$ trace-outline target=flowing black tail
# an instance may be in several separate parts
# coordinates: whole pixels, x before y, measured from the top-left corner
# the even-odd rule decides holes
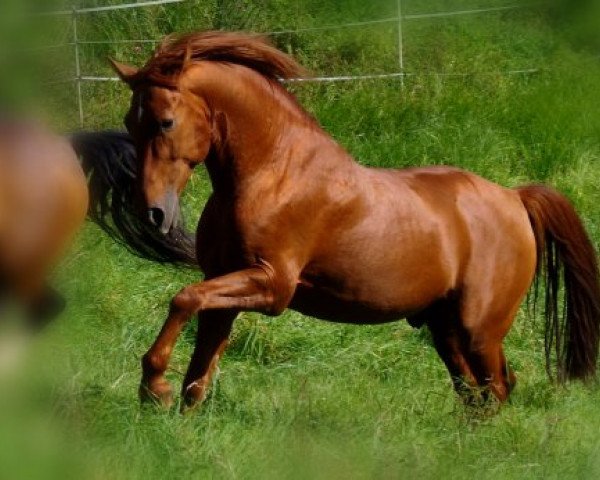
[[[90,198],[89,217],[113,238],[123,244],[131,252],[143,258],[162,263],[170,263],[197,267],[194,237],[182,228],[174,228],[168,235],[164,235],[137,214],[135,206],[135,188],[137,180],[136,150],[130,137],[127,133],[107,131],[95,133],[82,132],[74,134],[70,137],[71,143],[80,158],[89,182]]]
[[[576,211],[564,196],[553,190],[543,186],[530,186],[518,189],[521,199],[529,215],[536,241],[538,253],[538,275],[544,274],[546,284],[545,333],[546,361],[548,373],[552,377],[550,363],[552,355],[556,357],[559,381],[573,378],[588,379],[595,377],[600,337],[600,277],[595,250]],[[564,302],[562,314],[559,307],[560,279],[564,282]]]

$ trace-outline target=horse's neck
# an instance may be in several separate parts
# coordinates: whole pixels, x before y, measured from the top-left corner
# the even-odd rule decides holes
[[[234,177],[238,182],[259,172],[267,166],[270,173],[284,172],[292,158],[298,158],[310,162],[313,156],[305,154],[315,149],[315,145],[331,145],[335,148],[335,143],[281,86],[262,77],[257,73],[245,67],[204,62],[188,72],[189,89],[206,100],[212,113],[214,125],[217,132],[217,143],[207,164],[213,181]],[[225,169],[231,171],[217,171]]]

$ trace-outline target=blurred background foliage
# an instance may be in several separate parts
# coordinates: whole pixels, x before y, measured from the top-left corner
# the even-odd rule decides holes
[[[244,30],[258,32],[281,32],[309,29],[303,32],[274,34],[273,39],[280,48],[294,55],[317,76],[376,74],[398,72],[398,25],[395,21],[321,30],[320,27],[392,19],[399,13],[397,0],[346,1],[288,0],[190,0],[183,3],[136,9],[83,14],[78,17],[78,36],[82,75],[112,76],[105,58],[110,56],[141,65],[156,45],[135,40],[159,40],[170,33],[209,29]],[[408,19],[403,22],[403,51],[406,73],[421,74],[410,83],[429,83],[428,73],[452,74],[497,72],[525,69],[555,69],[556,54],[563,47],[586,52],[592,57],[600,54],[600,13],[598,2],[591,0],[548,0],[544,3],[522,2],[525,8],[482,14],[423,19]],[[14,104],[44,104],[60,128],[72,128],[78,125],[75,89],[72,80],[75,75],[75,57],[73,44],[73,22],[70,16],[45,16],[40,13],[72,8],[69,3],[57,0],[46,2],[3,0],[0,27],[0,104],[5,108]],[[95,127],[115,123],[114,110],[97,101],[98,95],[110,101],[122,100],[118,86],[108,84],[84,83],[86,126]],[[519,5],[519,2],[470,0],[401,0],[402,15],[408,15]],[[78,9],[123,3],[119,1],[85,0],[78,3]]]

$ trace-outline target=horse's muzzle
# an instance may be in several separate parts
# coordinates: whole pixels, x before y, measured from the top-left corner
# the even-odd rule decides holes
[[[148,209],[148,220],[151,225],[157,228],[161,228],[164,222],[165,215],[163,209],[159,207],[155,207]]]
[[[170,192],[160,201],[150,205],[147,211],[147,217],[149,224],[158,229],[164,235],[168,234],[172,228],[176,227],[179,221],[179,201],[175,192]]]

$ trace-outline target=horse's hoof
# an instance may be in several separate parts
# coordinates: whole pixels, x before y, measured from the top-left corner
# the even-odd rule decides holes
[[[144,382],[142,382],[139,388],[139,396],[141,404],[152,404],[169,410],[174,405],[173,391],[170,385],[166,380],[161,380],[163,381],[153,382],[150,386]]]
[[[180,414],[188,414],[194,411],[203,403],[205,396],[205,389],[201,387],[198,383],[194,382],[183,390],[182,395],[182,400],[180,408]]]

